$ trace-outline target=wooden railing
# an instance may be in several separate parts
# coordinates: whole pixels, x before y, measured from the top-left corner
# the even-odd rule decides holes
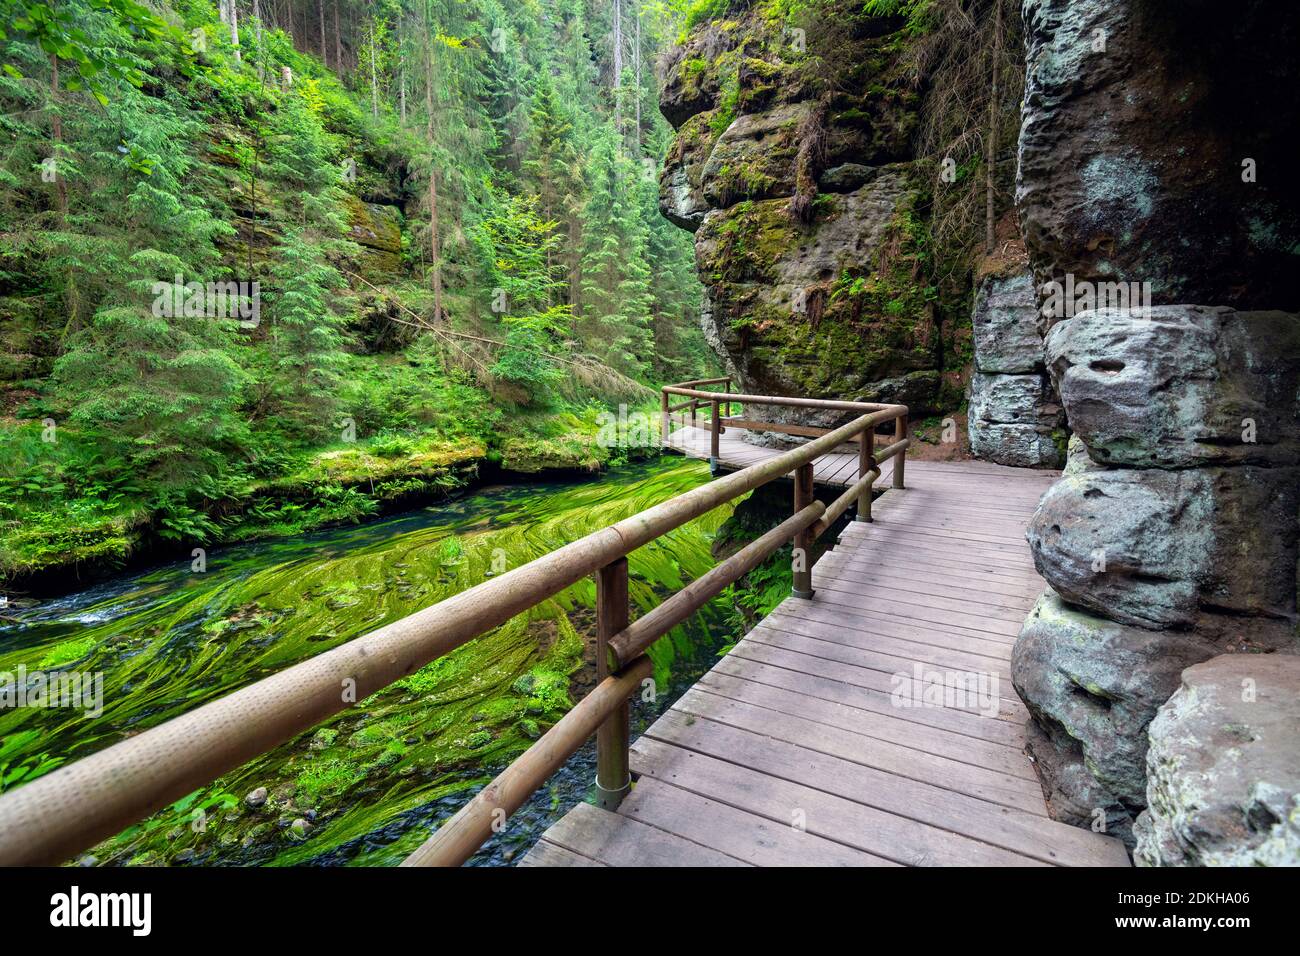
[[[901,487],[906,448],[907,406],[726,394],[735,402],[861,412],[853,421],[813,438],[807,444],[677,496],[405,618],[293,666],[53,772],[0,797],[0,865],[53,865],[65,860],[358,702],[592,574],[597,581],[597,686],[421,846],[402,865],[458,865],[470,857],[594,732],[597,737],[597,801],[612,810],[629,790],[629,699],[652,674],[646,648],[793,538],[794,593],[812,596],[812,545],[856,500],[860,520],[870,520],[871,489],[882,461],[895,455],[895,487]],[[629,623],[627,554],[713,509],[771,481],[794,474],[794,514],[633,623]],[[860,444],[859,481],[828,506],[813,498],[813,461],[851,440]],[[722,380],[670,386],[665,392],[710,401],[716,424],[719,399],[692,387]],[[876,453],[875,429],[894,421],[896,441]]]

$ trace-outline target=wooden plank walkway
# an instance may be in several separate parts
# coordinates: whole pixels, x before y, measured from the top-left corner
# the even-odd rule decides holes
[[[724,471],[739,470],[774,456],[784,450],[758,446],[744,441],[745,430],[729,429],[719,437],[719,467]],[[852,453],[832,453],[817,459],[814,464],[814,480],[819,486],[848,487],[857,481],[858,454],[855,449]],[[665,444],[667,448],[690,457],[705,460],[710,458],[711,434],[708,428],[687,425],[671,432]],[[881,482],[892,473],[892,458],[883,463]],[[880,448],[891,439],[885,438]]]
[[[1025,523],[1056,474],[971,462],[907,462],[907,489],[887,491],[874,505],[875,523],[852,523],[813,571],[814,598],[787,598],[632,744],[632,767],[637,783],[616,814],[582,803],[550,828],[520,866],[611,865],[818,865],[845,866],[944,865],[1129,865],[1120,841],[1051,820],[1024,746],[1025,710],[1012,688],[1009,671],[1011,646],[1042,585],[1024,542]],[[898,674],[924,678],[951,673],[985,675],[987,695],[979,700],[949,700],[949,706],[905,706],[895,693]]]

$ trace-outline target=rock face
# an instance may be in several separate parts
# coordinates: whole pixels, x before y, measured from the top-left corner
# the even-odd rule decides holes
[[[369,277],[379,279],[390,278],[400,271],[402,245],[402,217],[397,207],[362,201],[354,197],[348,197],[347,204],[349,223],[347,236],[359,247],[361,270]]]
[[[1061,279],[1151,282],[1154,303],[1207,303],[1242,308],[1300,310],[1293,249],[1300,238],[1300,180],[1283,174],[1298,152],[1300,98],[1294,96],[1297,68],[1292,52],[1300,41],[1300,17],[1293,5],[1245,0],[1226,18],[1210,0],[1186,0],[1177,10],[1140,0],[1025,0],[1026,80],[1019,145],[1017,204],[1038,283]]]
[[[972,317],[975,358],[969,393],[968,431],[974,456],[998,463],[1023,467],[1060,467],[1064,460],[1065,418],[1044,367],[1043,342],[1036,323],[1038,312],[1032,277],[1025,267],[1005,275],[988,275],[977,288]]]
[[[1136,860],[1143,865],[1271,865],[1300,866],[1300,763],[1297,759],[1297,730],[1300,726],[1300,656],[1220,656],[1185,670],[1178,691],[1161,707],[1150,728],[1150,748],[1147,756],[1149,808],[1138,821]]]
[[[865,16],[859,3],[842,0],[808,32],[806,47],[755,7],[698,27],[664,60],[661,110],[676,131],[660,182],[660,207],[665,218],[695,233],[697,267],[706,292],[701,316],[707,338],[743,391],[908,403],[916,416],[938,408],[946,363],[958,354],[921,264],[926,233],[922,220],[930,175],[921,173],[911,145],[921,99],[909,79],[903,19]],[[831,425],[804,413],[799,420]]]
[[[1030,751],[1038,766],[1054,774],[1048,793],[1055,816],[1090,827],[1099,811],[1105,815],[1107,831],[1129,839],[1135,816],[1146,804],[1147,728],[1161,706],[1177,688],[1183,669],[1225,652],[1261,652],[1290,647],[1295,642],[1284,622],[1269,623],[1244,635],[1231,620],[1202,616],[1193,631],[1154,630],[1121,624],[1068,605],[1050,588],[1031,612],[1018,641],[1012,669],[1013,686],[1030,707],[1038,726],[1030,737]]]
[[[1013,678],[1031,713],[1030,745],[1054,816],[1089,826],[1101,812],[1109,829],[1134,845],[1134,819],[1144,858],[1154,862],[1279,861],[1291,836],[1276,828],[1294,809],[1295,786],[1252,771],[1221,792],[1203,782],[1206,774],[1220,779],[1244,753],[1212,716],[1193,716],[1188,677],[1208,668],[1249,669],[1262,685],[1295,685],[1289,653],[1247,654],[1242,651],[1296,651],[1297,524],[1300,511],[1300,326],[1291,252],[1300,233],[1300,202],[1292,180],[1263,184],[1243,172],[1294,151],[1297,63],[1269,56],[1275,44],[1300,32],[1300,12],[1248,1],[1230,25],[1216,24],[1203,0],[1194,0],[1177,14],[1137,0],[1025,0],[1027,67],[1017,191],[1022,231],[1037,289],[1045,363],[1073,433],[1064,478],[1044,496],[1027,532],[1036,565],[1052,588],[1027,621],[1013,652]],[[1270,744],[1277,762],[1300,766],[1294,714],[1291,734]],[[1217,31],[1214,63],[1194,54]],[[1162,705],[1186,718],[1183,732]]]

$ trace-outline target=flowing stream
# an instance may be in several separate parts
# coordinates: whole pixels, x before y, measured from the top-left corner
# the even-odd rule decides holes
[[[102,713],[71,707],[42,706],[34,693],[25,706],[0,708],[0,789],[7,789],[399,618],[709,480],[704,463],[669,458],[615,470],[586,483],[506,485],[374,523],[209,552],[201,572],[188,561],[116,578],[61,598],[13,611],[0,624],[0,680],[12,695],[21,672],[28,692],[48,673],[102,675]],[[101,844],[82,861],[104,864],[395,864],[560,715],[591,685],[594,584],[588,579]],[[630,555],[631,601],[641,614],[714,565],[710,544],[733,508],[725,505]],[[726,612],[717,600],[653,647],[658,700],[634,709],[634,736],[710,663],[727,639]],[[543,829],[589,793],[592,776],[592,748],[589,744],[473,859],[477,864],[514,862]],[[268,798],[256,807],[244,798],[263,787]]]

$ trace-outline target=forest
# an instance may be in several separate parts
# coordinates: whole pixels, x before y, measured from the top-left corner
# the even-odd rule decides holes
[[[303,532],[438,499],[490,472],[589,472],[638,452],[596,440],[600,415],[645,407],[657,385],[717,371],[698,325],[699,296],[690,239],[657,212],[658,170],[672,132],[656,107],[655,57],[676,38],[690,12],[681,3],[579,0],[181,0],[143,5],[132,0],[5,0],[0,49],[0,443],[0,575],[16,587],[59,590],[145,554]]]

